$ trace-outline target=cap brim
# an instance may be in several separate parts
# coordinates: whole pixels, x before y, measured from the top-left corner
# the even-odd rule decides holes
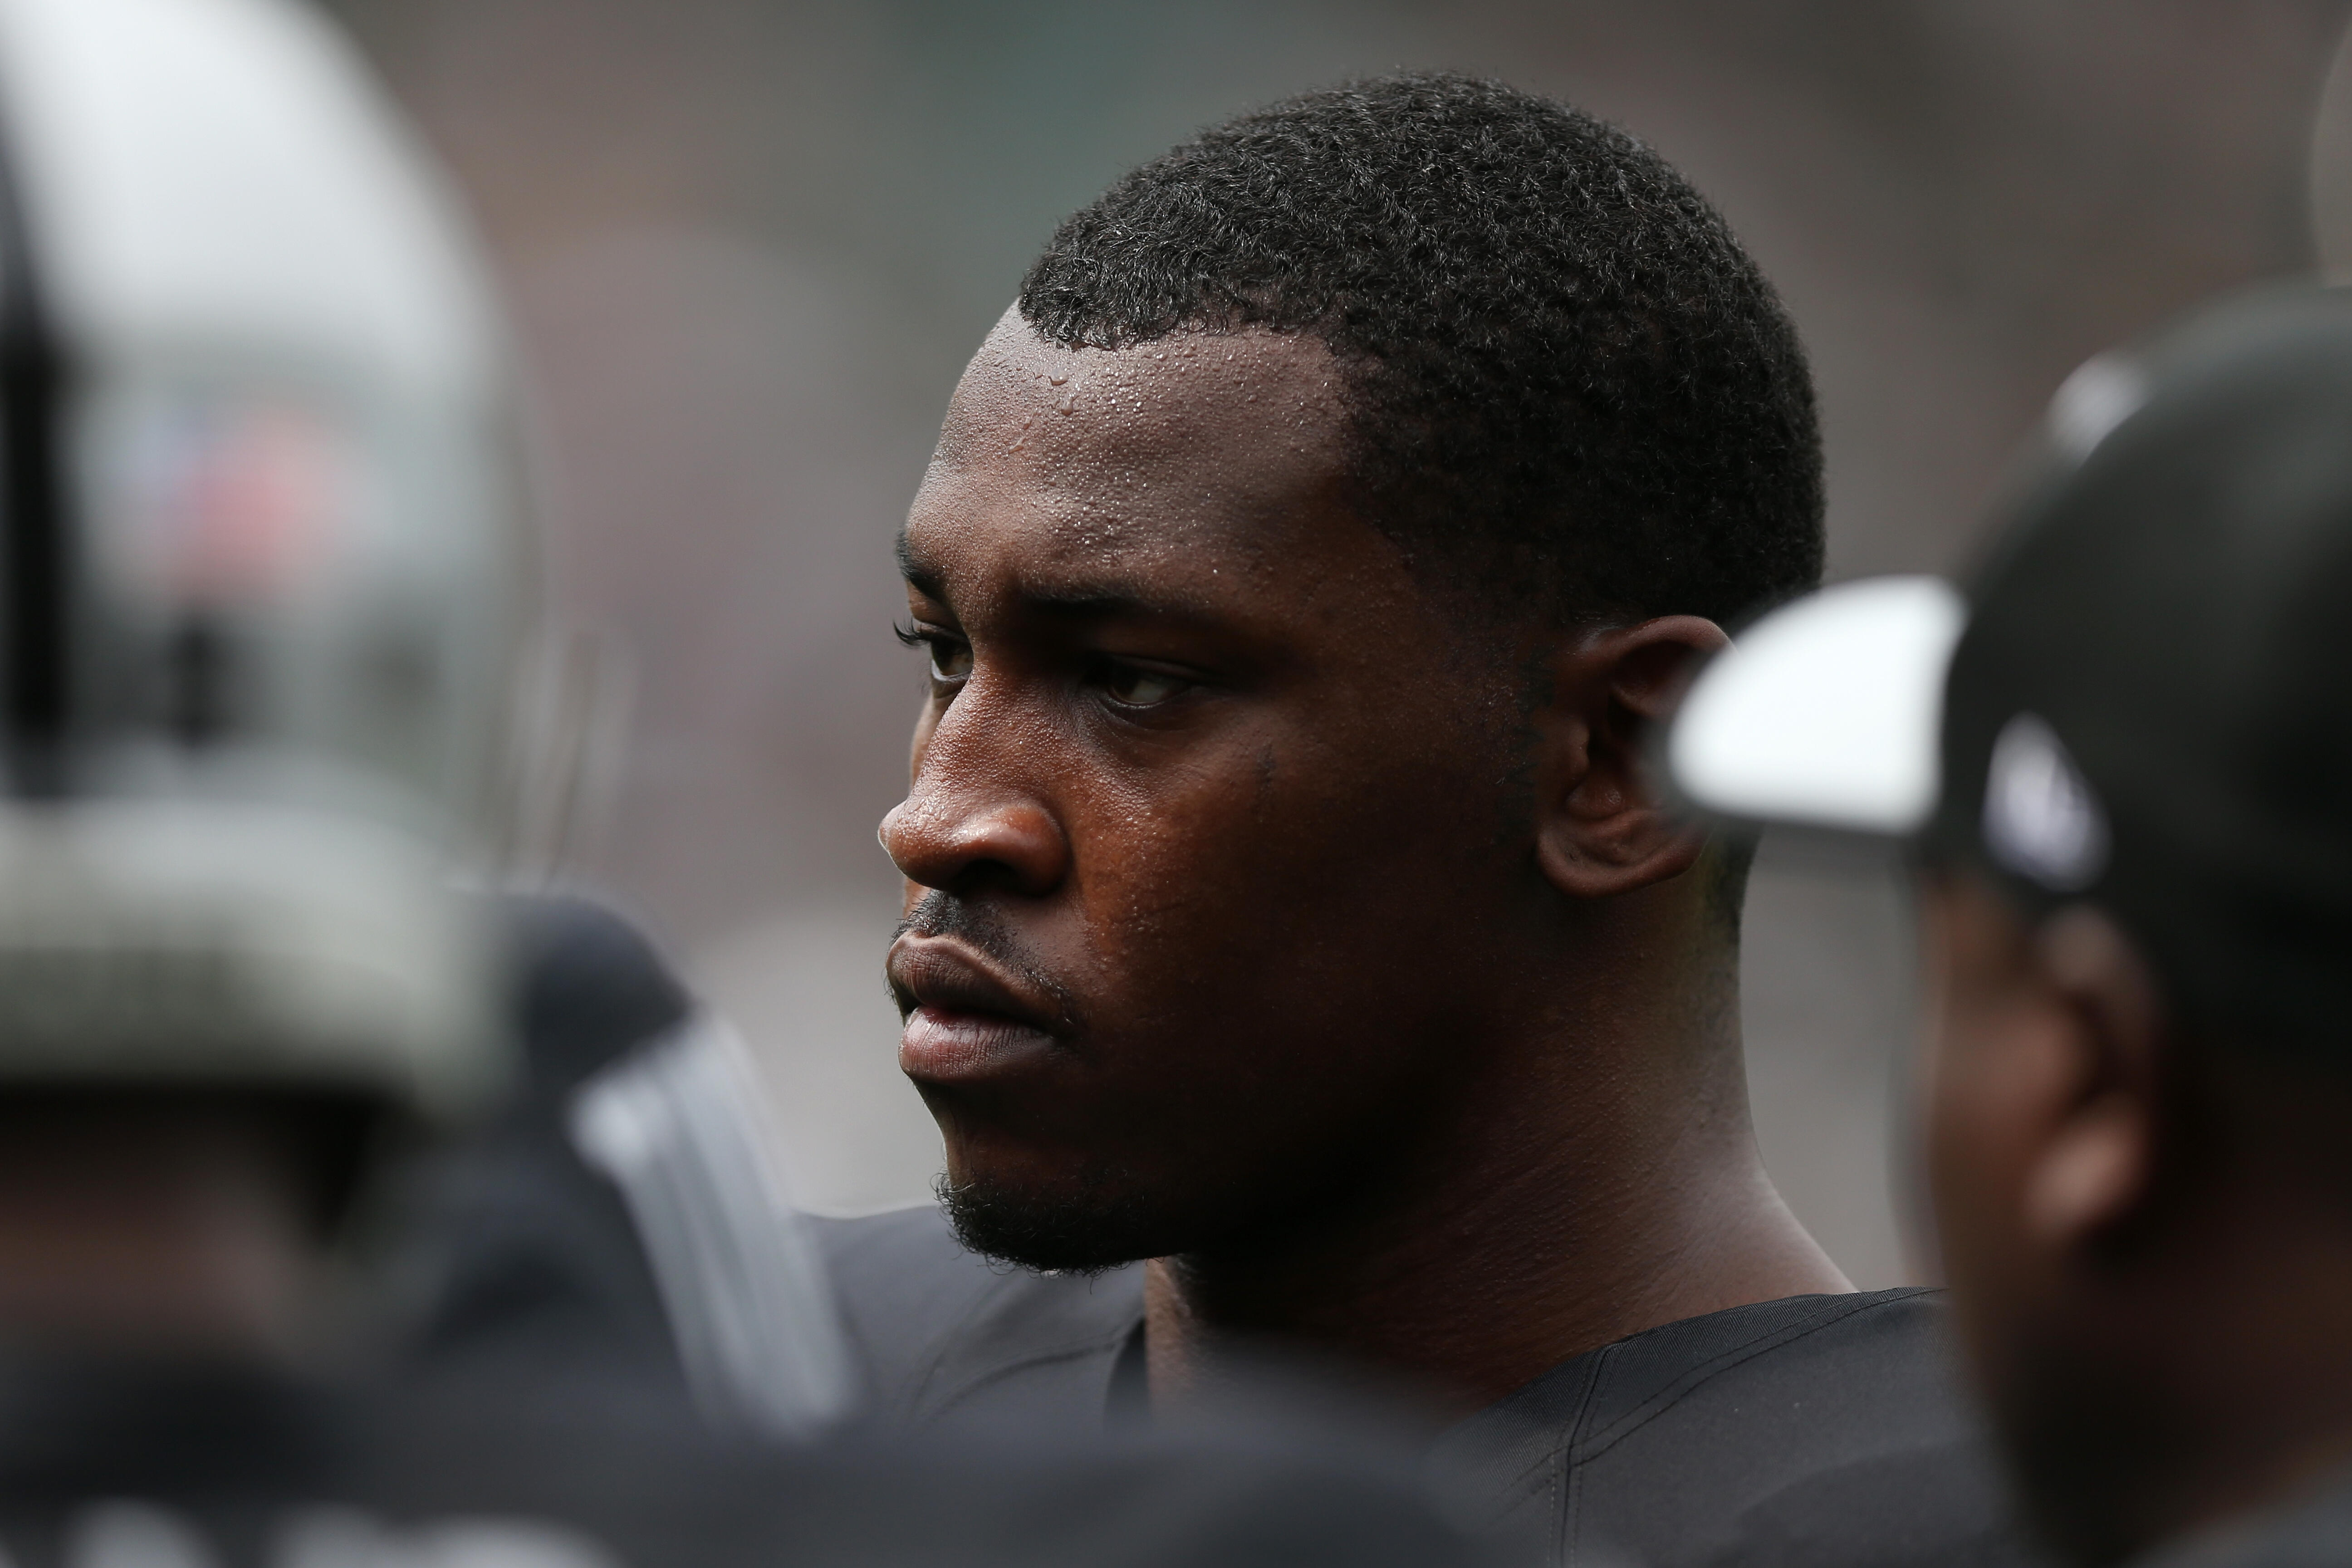
[[[1907,837],[1926,825],[1938,795],[1937,750],[1945,674],[1966,618],[1966,603],[1951,584],[1929,575],[1864,579],[1826,588],[1763,616],[1699,674],[1668,734],[1665,755],[1674,782],[1689,802],[1711,814],[1746,822],[1794,825],[1880,837]]]

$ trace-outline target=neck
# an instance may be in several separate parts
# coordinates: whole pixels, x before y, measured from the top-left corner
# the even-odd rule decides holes
[[[21,1126],[0,1150],[0,1343],[37,1350],[284,1360],[297,1352],[310,1270],[301,1218],[277,1163],[230,1127],[173,1125],[160,1120],[133,1130],[89,1129],[45,1135]]]
[[[1151,1261],[1147,1277],[1147,1346],[1153,1398],[1177,1400],[1212,1377],[1220,1342],[1269,1341],[1394,1374],[1458,1414],[1480,1407],[1572,1356],[1664,1323],[1764,1300],[1853,1289],[1784,1205],[1763,1172],[1753,1139],[1738,1037],[1736,957],[1727,952],[1683,975],[1659,976],[1654,955],[1707,950],[1626,919],[1609,942],[1579,942],[1574,973],[1546,973],[1531,992],[1549,1000],[1496,1011],[1474,1041],[1456,1037],[1443,1057],[1477,1061],[1475,1076],[1430,1095],[1428,1117],[1347,1192],[1232,1247]]]

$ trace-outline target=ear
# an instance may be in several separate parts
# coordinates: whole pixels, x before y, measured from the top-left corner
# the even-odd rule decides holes
[[[1696,616],[1671,616],[1581,634],[1552,658],[1547,699],[1538,714],[1537,858],[1547,879],[1563,892],[1578,898],[1603,898],[1662,881],[1690,868],[1706,846],[1707,829],[1672,805],[1651,758],[1655,732],[1679,705],[1699,664],[1729,641],[1716,623]]]
[[[2065,909],[2051,918],[2032,939],[2032,963],[2072,1023],[2059,1045],[2066,1058],[2052,1087],[2056,1092],[2020,1191],[2023,1231],[2030,1239],[2058,1253],[2078,1253],[2123,1223],[2145,1204],[2155,1184],[2166,1100],[2168,1033],[2160,996],[2152,975],[2128,937],[2104,913],[2087,905]]]

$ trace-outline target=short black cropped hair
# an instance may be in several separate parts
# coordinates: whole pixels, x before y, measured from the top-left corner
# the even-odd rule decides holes
[[[1727,623],[1816,584],[1823,557],[1822,460],[1810,376],[1794,330],[1774,291],[1713,209],[1664,159],[1624,132],[1542,96],[1460,74],[1397,74],[1300,95],[1224,122],[1134,170],[1064,223],[1024,279],[1018,307],[1034,331],[1065,347],[1126,348],[1185,330],[1265,329],[1315,334],[1339,358],[1351,407],[1354,479],[1366,519],[1413,550],[1433,545],[1533,595],[1549,616],[1695,614]]]

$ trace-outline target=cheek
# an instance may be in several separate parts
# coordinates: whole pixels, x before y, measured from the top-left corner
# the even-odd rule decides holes
[[[1355,1009],[1397,1005],[1399,990],[1433,973],[1433,930],[1445,926],[1446,890],[1471,883],[1461,845],[1436,842],[1445,827],[1460,828],[1462,816],[1417,800],[1413,781],[1315,749],[1268,742],[1237,749],[1213,764],[1170,769],[1100,800],[1089,816],[1076,859],[1098,984],[1123,992],[1135,1011],[1195,1029],[1222,1015],[1226,1027],[1255,1034],[1305,1016],[1328,1023]],[[1429,841],[1416,855],[1402,828]],[[1294,1055],[1310,1036],[1291,1034]]]
[[[1282,786],[1283,768],[1268,752],[1175,768],[1097,793],[1073,826],[1079,896],[1106,982],[1129,984],[1148,974],[1193,994],[1245,967],[1276,928],[1310,929],[1320,869],[1335,859],[1332,815],[1302,807]]]

